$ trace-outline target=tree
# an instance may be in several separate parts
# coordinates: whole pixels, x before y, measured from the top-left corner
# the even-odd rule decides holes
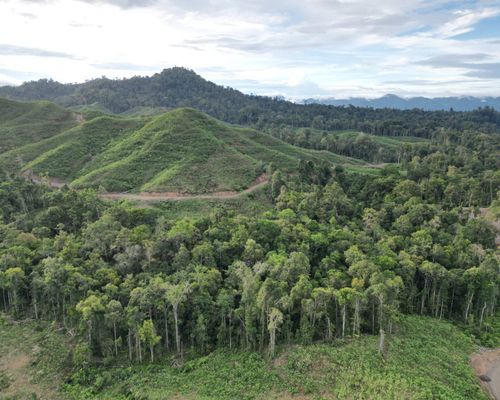
[[[181,349],[181,340],[179,331],[178,308],[181,303],[185,300],[187,296],[190,291],[190,287],[188,283],[181,283],[177,284],[167,284],[166,289],[166,295],[167,301],[171,304],[174,316],[176,346],[177,353],[180,353]]]
[[[151,362],[154,362],[154,347],[161,341],[161,336],[156,335],[156,332],[154,326],[153,321],[147,318],[139,329],[139,334],[142,342],[144,342],[149,348],[150,352]]]
[[[76,309],[81,315],[87,326],[87,335],[89,347],[93,346],[92,345],[92,334],[97,321],[102,314],[105,310],[105,309],[102,303],[102,298],[95,294],[92,294],[83,300],[82,300],[76,305]]]
[[[23,270],[19,267],[13,267],[15,268],[10,268],[5,271],[5,278],[7,285],[9,295],[10,299],[9,303],[14,306],[15,315],[18,316],[20,313],[21,299],[20,292],[24,285],[25,278],[25,274]]]
[[[118,355],[118,351],[117,328],[117,323],[121,320],[123,312],[123,308],[120,302],[116,300],[110,300],[106,306],[105,317],[107,320],[111,322],[113,329],[113,341],[114,345],[115,355]]]
[[[270,311],[268,321],[268,328],[270,336],[269,350],[271,357],[274,357],[275,352],[276,338],[276,332],[279,328],[283,322],[283,313],[278,309],[273,307]]]

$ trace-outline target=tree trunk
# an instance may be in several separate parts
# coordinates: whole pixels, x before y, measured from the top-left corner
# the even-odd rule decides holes
[[[88,328],[88,338],[89,348],[91,347],[92,331],[92,320],[90,320],[87,322]]]
[[[271,329],[270,334],[270,340],[269,344],[270,348],[270,353],[271,357],[274,357],[275,351],[275,333],[276,335],[275,329]]]
[[[116,321],[113,321],[113,326],[114,340],[115,356],[119,355],[118,354],[117,345],[116,328]]]
[[[342,338],[346,337],[345,336],[345,332],[346,318],[346,305],[344,304],[342,308]]]
[[[472,302],[474,294],[473,292],[472,292],[469,297],[467,301],[466,309],[465,314],[465,322],[469,321],[468,320],[469,312],[471,304],[472,306]]]
[[[132,350],[133,352],[132,346],[131,331],[132,330],[128,329],[128,333],[127,338],[129,353],[129,360],[132,361]]]
[[[383,329],[380,329],[379,347],[379,351],[385,358],[385,333]]]
[[[421,314],[423,314],[423,312],[425,304],[425,299],[427,292],[428,278],[426,277],[424,281],[424,288],[422,292],[421,306],[420,313]]]
[[[175,326],[176,344],[176,348],[178,355],[180,352],[180,339],[178,325],[178,305],[176,304],[173,305],[174,320]]]
[[[449,315],[450,320],[452,315],[453,309],[454,300],[455,290],[455,285],[453,284],[451,300],[450,304]]]
[[[483,322],[484,313],[487,307],[487,302],[484,302],[484,304],[480,314],[480,323],[479,325],[480,329],[481,329]]]
[[[165,322],[164,326],[165,332],[165,344],[168,351],[169,348],[169,344],[168,325],[168,310],[166,305],[164,305],[164,318]]]
[[[33,301],[34,307],[35,319],[38,320],[38,310],[36,297],[35,295]]]
[[[229,347],[231,350],[232,346],[232,315],[230,312],[229,317]]]

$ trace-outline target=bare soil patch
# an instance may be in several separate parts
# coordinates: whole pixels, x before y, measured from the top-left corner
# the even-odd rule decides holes
[[[487,349],[483,348],[471,356],[471,363],[477,375],[481,382],[482,387],[489,393],[492,399],[500,400],[500,348],[494,349]]]

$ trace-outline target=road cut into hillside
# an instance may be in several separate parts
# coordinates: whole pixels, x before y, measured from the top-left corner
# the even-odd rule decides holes
[[[100,193],[99,198],[106,200],[128,200],[144,202],[177,201],[199,199],[229,199],[236,198],[242,195],[251,193],[267,184],[269,181],[267,174],[263,173],[251,183],[249,187],[242,191],[223,191],[201,194],[193,194],[178,192],[142,192],[136,193],[110,192]],[[36,184],[45,184],[54,188],[63,188],[67,183],[55,178],[45,177],[40,177],[29,171],[24,174],[25,178]]]

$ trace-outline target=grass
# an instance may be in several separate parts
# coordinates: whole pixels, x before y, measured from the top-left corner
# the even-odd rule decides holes
[[[285,172],[296,172],[299,160],[311,160],[317,163],[324,162],[352,166],[356,172],[373,173],[373,169],[362,161],[324,151],[314,151],[293,146],[264,133],[223,123],[200,112],[192,109],[176,109],[157,116],[141,117],[124,117],[101,115],[63,132],[40,140],[35,140],[0,155],[0,168],[15,171],[31,171],[39,175],[46,175],[68,182],[75,188],[102,187],[108,191],[165,191],[191,193],[208,193],[218,191],[240,191],[248,187],[264,170],[266,165],[272,163]],[[96,111],[91,107],[80,110],[87,117]]]
[[[486,400],[487,396],[483,392],[469,364],[469,354],[476,349],[471,339],[450,323],[423,317],[405,317],[397,334],[389,337],[387,359],[378,354],[376,337],[367,336],[333,343],[283,348],[276,359],[270,360],[264,355],[254,352],[219,350],[208,355],[190,360],[181,368],[173,368],[168,360],[152,365],[137,365],[109,369],[99,368],[78,372],[66,387],[67,393],[77,399],[285,399],[399,399]]]
[[[18,102],[0,98],[0,153],[4,152],[28,143],[33,143],[45,139],[70,128],[77,125],[76,114],[69,110],[64,109],[52,103],[44,101],[34,102]]]
[[[68,368],[69,352],[66,340],[54,332],[53,328],[33,321],[14,321],[0,314],[0,399],[64,399],[68,397],[59,391]]]
[[[34,398],[33,393],[42,399],[190,399],[353,399],[396,399],[487,400],[469,364],[469,355],[477,349],[472,339],[451,323],[426,317],[405,316],[397,327],[395,334],[388,336],[387,355],[385,359],[377,352],[377,337],[365,336],[343,340],[336,339],[334,343],[281,347],[276,359],[270,359],[264,354],[239,350],[218,350],[207,355],[187,360],[182,367],[172,367],[170,357],[153,364],[126,364],[104,367],[91,367],[75,370],[69,365],[70,353],[67,340],[53,328],[33,321],[14,322],[4,317],[0,318],[0,398]]]
[[[267,187],[262,187],[249,194],[245,194],[233,199],[194,199],[178,201],[166,201],[158,203],[153,203],[152,206],[160,210],[162,215],[170,219],[177,219],[186,217],[193,218],[197,218],[209,216],[212,212],[221,207],[227,210],[236,212],[239,214],[250,216],[257,216],[273,209],[273,205],[269,199],[267,191]]]

